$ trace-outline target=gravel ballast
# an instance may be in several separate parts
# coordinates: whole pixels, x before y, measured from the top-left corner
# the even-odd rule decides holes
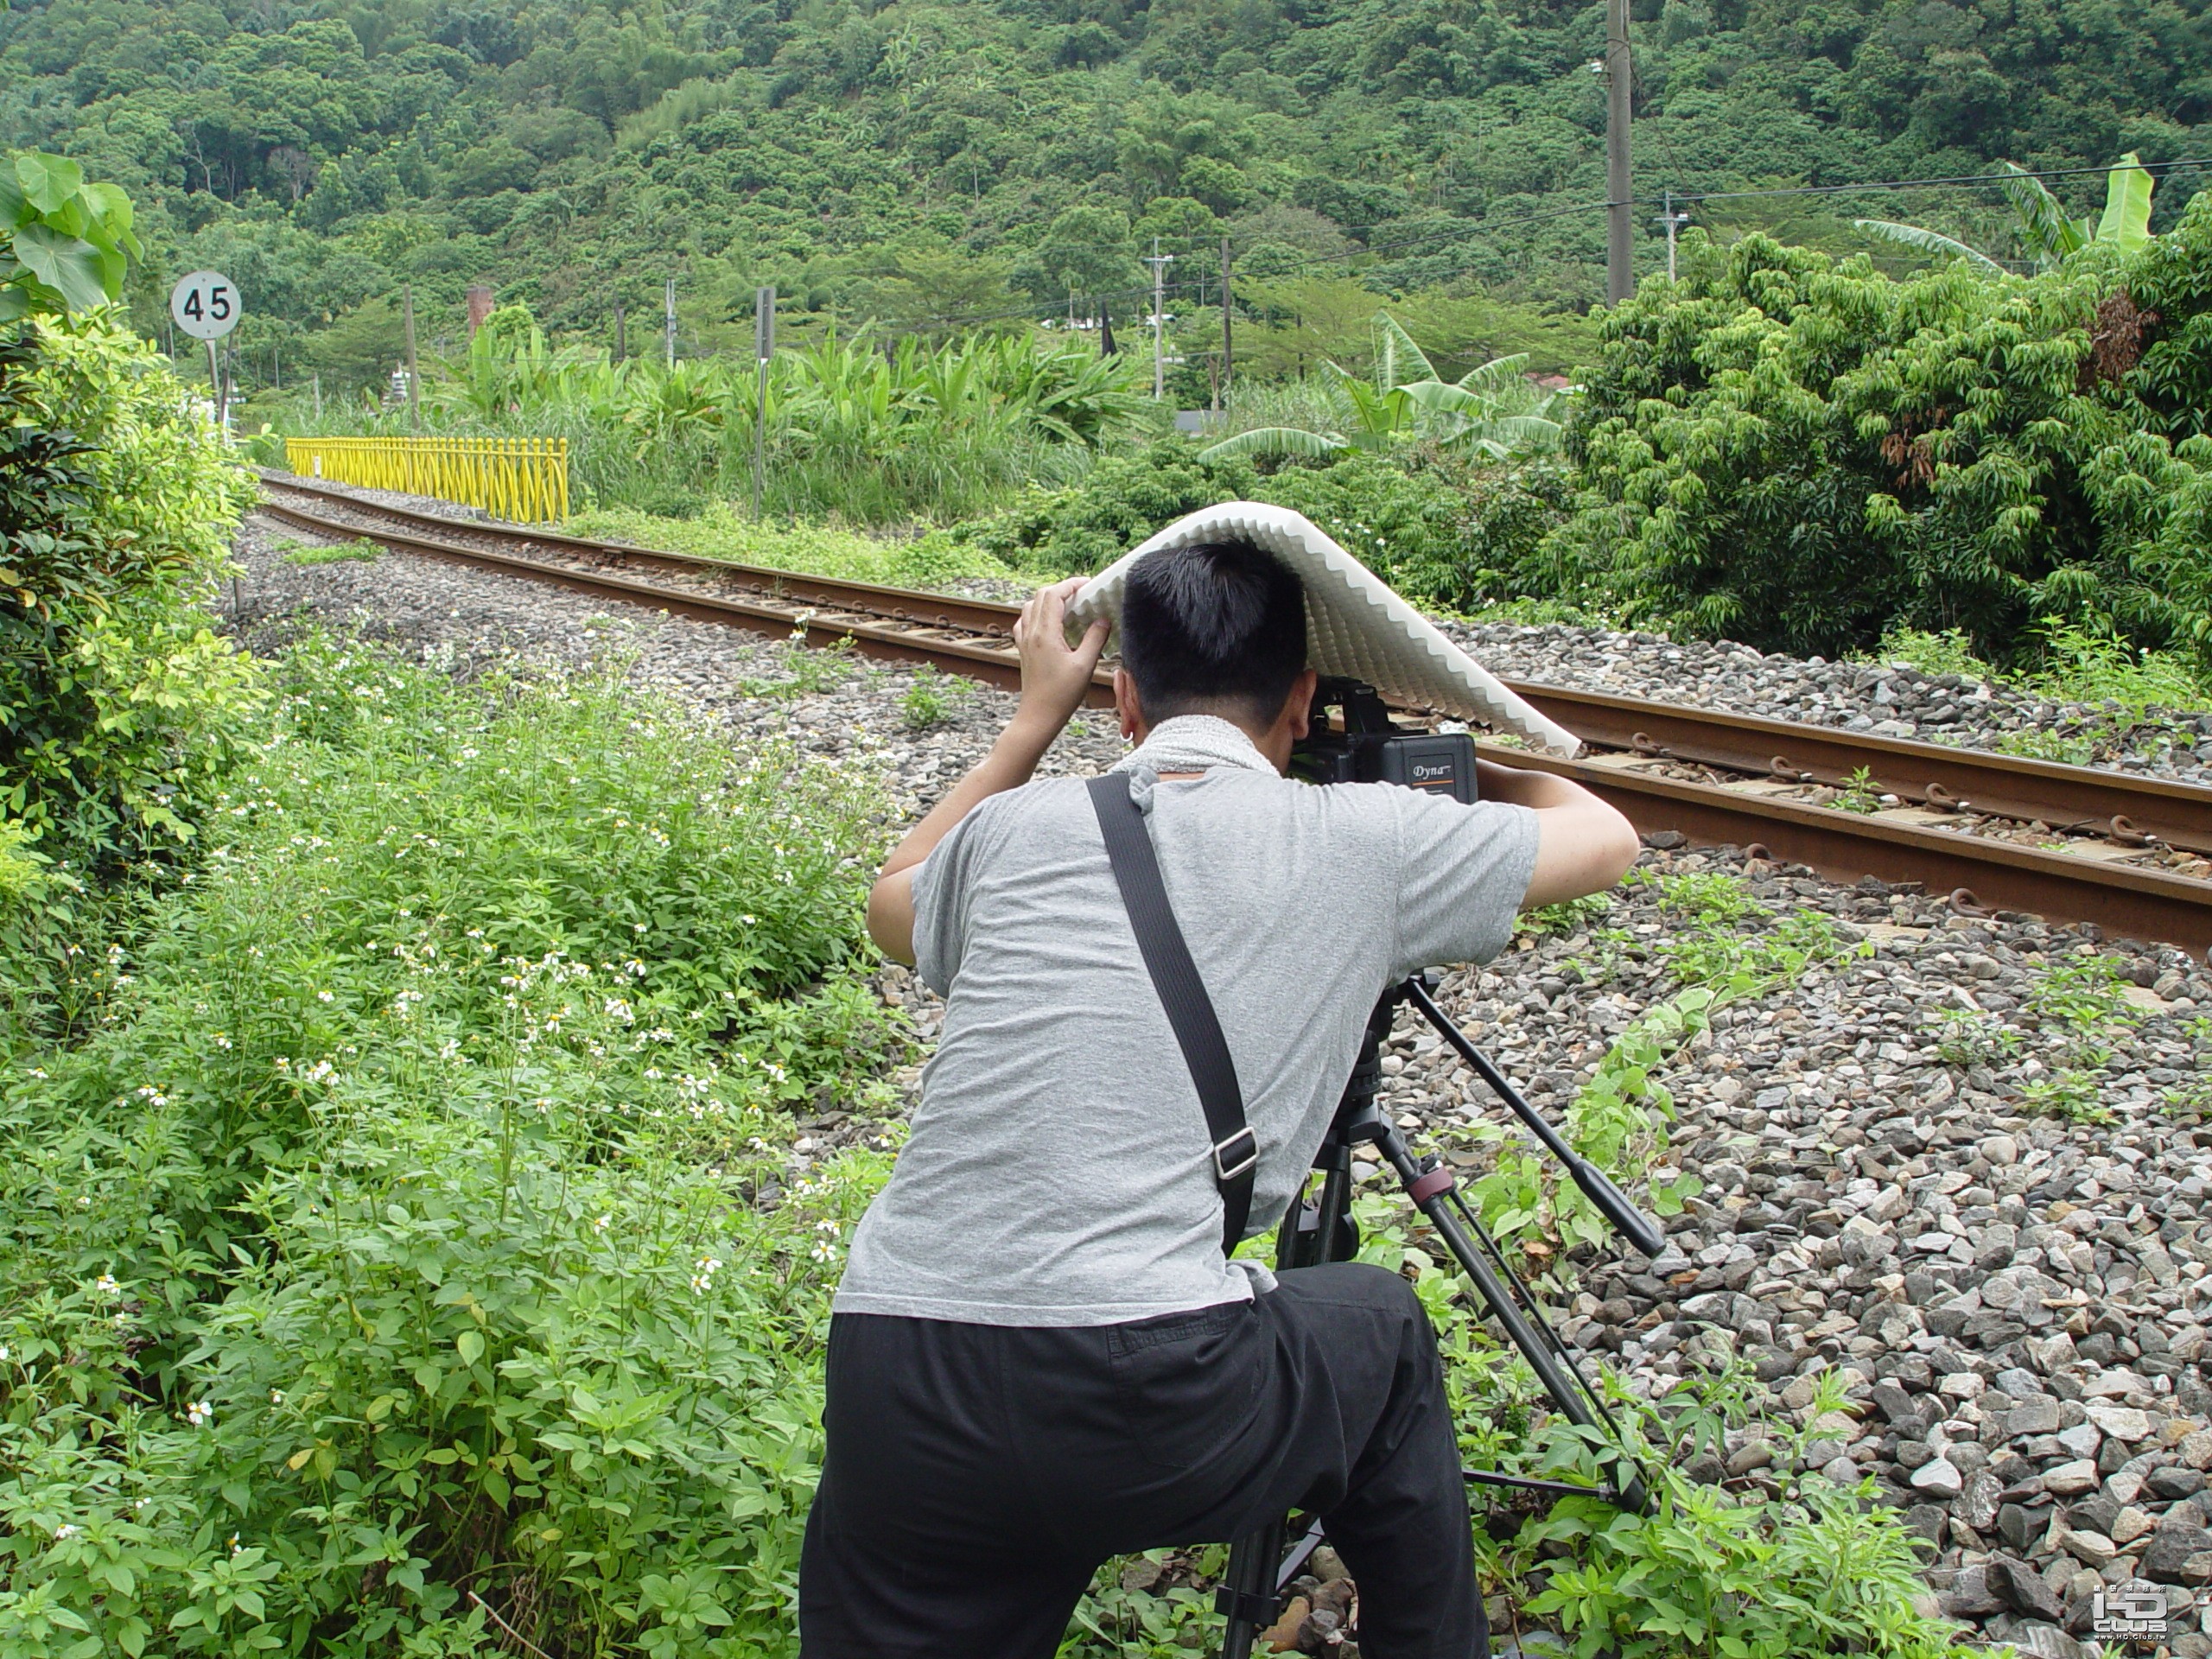
[[[2212,1370],[2208,1370],[2212,1173],[2212,976],[2175,950],[2114,944],[2028,919],[1962,918],[1917,892],[1829,884],[1797,869],[1678,845],[1647,849],[1642,879],[1560,932],[1527,932],[1497,963],[1447,976],[1440,1000],[1555,1120],[1620,1033],[1678,991],[1664,952],[1692,924],[1659,878],[1728,875],[1769,912],[1819,912],[1859,952],[1727,1006],[1661,1073],[1680,1113],[1657,1169],[1700,1179],[1656,1262],[1616,1254],[1582,1264],[1562,1333],[1649,1394],[1730,1354],[1758,1370],[1781,1414],[1805,1414],[1818,1376],[1842,1376],[1847,1409],[1815,1424],[1799,1471],[1778,1438],[1741,1430],[1694,1473],[1751,1492],[1791,1473],[1854,1484],[1866,1476],[1930,1543],[1930,1592],[1981,1637],[2054,1656],[2077,1652],[2097,1590],[2139,1576],[2167,1586],[2178,1609],[2173,1654],[2212,1655]],[[727,724],[736,743],[778,734],[824,756],[882,767],[901,819],[921,810],[982,754],[1013,704],[1005,694],[878,664],[837,664],[816,691],[762,690],[794,674],[781,643],[404,554],[302,568],[282,556],[300,533],[256,519],[241,533],[238,632],[266,647],[309,617],[458,670],[509,653],[574,668],[620,661],[638,683],[676,693]],[[1810,665],[1586,630],[1483,629],[1471,643],[1497,671],[1577,683],[1704,702],[1695,689],[1751,683],[1758,693],[1728,707],[1849,725],[1859,665]],[[1473,1130],[1511,1122],[1432,1038],[1402,1019],[1384,1102],[1478,1175],[1494,1152]],[[2054,977],[2091,960],[2113,963],[2127,1001],[2077,1032],[2042,1013]],[[1109,715],[1090,713],[1052,750],[1046,771],[1092,772],[1123,752]],[[2108,1121],[2088,1123],[2028,1109],[2070,1071]],[[880,982],[928,1042],[939,1018],[934,1001],[894,968]],[[918,687],[945,713],[922,730],[908,724]],[[816,1155],[861,1130],[846,1123],[800,1143]]]

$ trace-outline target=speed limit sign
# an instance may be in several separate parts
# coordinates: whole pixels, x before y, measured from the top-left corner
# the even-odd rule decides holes
[[[189,336],[211,341],[228,334],[236,327],[243,308],[238,288],[221,272],[202,270],[187,275],[175,284],[169,301],[172,317],[179,329]]]

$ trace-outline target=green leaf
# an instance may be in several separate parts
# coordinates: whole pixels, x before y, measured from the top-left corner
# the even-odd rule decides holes
[[[2039,180],[2009,161],[1999,163],[2009,175],[2001,187],[2020,219],[2024,234],[2043,260],[2054,263],[2079,250],[2087,240],[2086,222],[2069,220],[2057,200]]]
[[[479,1331],[465,1330],[455,1339],[456,1350],[464,1363],[473,1365],[482,1355],[485,1350],[485,1338]]]
[[[42,152],[28,152],[16,156],[15,172],[22,191],[33,207],[41,213],[60,213],[80,189],[84,181],[82,170],[76,163],[60,156]]]
[[[2106,207],[2094,236],[2096,241],[2113,244],[2130,252],[2139,251],[2152,239],[2149,227],[2154,180],[2140,164],[2137,153],[2130,151],[2108,174]]]
[[[2001,276],[2008,274],[1996,261],[1955,238],[1917,226],[1885,220],[1859,219],[1853,220],[1854,227],[1881,238],[1934,253],[1962,257],[1986,274]]]
[[[43,225],[33,223],[14,232],[12,245],[16,257],[42,283],[58,291],[71,309],[90,309],[105,303],[111,297],[101,250],[80,238],[61,235]]]
[[[1345,440],[1335,435],[1292,428],[1259,428],[1239,433],[1199,452],[1197,459],[1206,463],[1240,456],[1294,456],[1319,457],[1346,448]]]

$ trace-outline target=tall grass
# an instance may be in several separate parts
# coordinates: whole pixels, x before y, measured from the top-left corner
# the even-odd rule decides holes
[[[763,441],[762,512],[767,516],[888,527],[954,520],[997,507],[1028,485],[1061,486],[1081,478],[1098,446],[1141,419],[1134,367],[1038,335],[976,337],[930,347],[910,337],[887,343],[863,333],[778,353],[769,368],[764,424],[753,364],[728,359],[611,363],[603,353],[551,346],[535,328],[521,338],[486,327],[465,354],[423,381],[423,429],[446,435],[567,437],[573,479],[588,504],[690,517],[715,500],[750,502],[757,423]],[[409,411],[371,402],[327,408],[320,418],[297,400],[275,417],[276,435],[404,434],[412,429]]]

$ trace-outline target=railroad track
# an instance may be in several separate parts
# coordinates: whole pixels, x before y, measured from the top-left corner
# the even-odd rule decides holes
[[[1918,882],[1968,912],[2017,910],[2212,955],[2212,790],[2183,783],[1548,685],[1508,682],[1524,699],[1584,739],[1589,753],[1573,761],[1478,740],[1486,757],[1570,776],[1615,804],[1645,833],[1673,830],[1701,844],[1732,844],[1810,867],[1832,879]],[[264,471],[264,514],[327,536],[365,536],[385,545],[695,618],[828,645],[844,639],[871,657],[936,665],[1012,690],[1020,683],[1011,605],[852,582],[567,536],[546,530],[377,505],[335,490]],[[1089,702],[1110,706],[1110,677],[1102,670]]]

